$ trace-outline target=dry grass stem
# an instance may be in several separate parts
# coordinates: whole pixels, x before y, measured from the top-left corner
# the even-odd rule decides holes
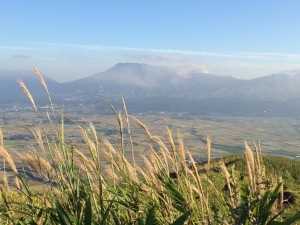
[[[36,112],[38,111],[37,108],[36,104],[33,97],[32,96],[29,90],[26,85],[23,81],[17,81],[22,91],[26,97],[27,97],[31,104],[34,111]]]

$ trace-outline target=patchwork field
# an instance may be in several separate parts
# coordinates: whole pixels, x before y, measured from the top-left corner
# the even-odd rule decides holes
[[[179,114],[167,114],[163,113],[157,114],[152,113],[135,115],[135,117],[141,119],[155,135],[165,136],[167,127],[171,129],[183,139],[185,144],[194,155],[201,158],[205,154],[204,147],[207,136],[211,137],[213,144],[213,155],[216,157],[236,153],[241,153],[244,149],[244,141],[260,143],[265,154],[269,154],[277,156],[283,156],[291,158],[297,158],[300,154],[300,118],[275,117],[271,118],[261,117],[233,117],[211,116],[202,116]],[[0,125],[4,131],[7,146],[17,152],[29,150],[32,143],[33,137],[30,131],[32,124],[39,124],[40,128],[52,129],[45,115],[37,115],[30,112],[5,112],[0,120]],[[65,113],[64,119],[67,138],[68,142],[76,145],[80,145],[82,141],[78,126],[86,127],[91,122],[94,124],[98,132],[109,138],[112,143],[119,144],[120,142],[118,123],[115,115],[100,115],[89,113],[81,113],[69,111]],[[148,139],[138,124],[132,120],[130,125],[137,156],[146,153],[147,147]]]

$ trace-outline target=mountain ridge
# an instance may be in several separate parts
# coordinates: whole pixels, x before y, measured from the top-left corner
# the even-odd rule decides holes
[[[153,107],[152,111],[173,111],[175,110],[199,113],[208,112],[217,113],[223,111],[227,113],[238,111],[243,113],[248,112],[256,112],[260,113],[271,112],[280,112],[285,111],[289,114],[291,111],[300,112],[300,108],[296,102],[300,102],[300,73],[293,72],[293,74],[285,73],[278,73],[258,78],[247,80],[226,76],[195,72],[183,75],[170,68],[137,63],[118,63],[107,70],[78,80],[61,83],[55,81],[51,79],[47,78],[50,92],[54,93],[56,99],[63,100],[67,99],[71,102],[91,103],[94,104],[101,102],[105,99],[109,99],[113,102],[118,101],[123,95],[128,101],[128,102],[140,111],[144,109],[149,109],[147,102]],[[0,70],[0,103],[6,102],[17,102],[22,103],[24,98],[19,90],[15,81],[18,79],[23,79],[33,93],[33,95],[38,97],[43,96],[42,91],[37,79],[33,76],[27,75],[28,72],[23,72],[18,75],[14,72],[6,73],[5,77]],[[175,107],[170,106],[174,103]],[[15,99],[12,95],[16,95]],[[140,108],[137,104],[141,104]],[[207,110],[203,109],[206,106]]]

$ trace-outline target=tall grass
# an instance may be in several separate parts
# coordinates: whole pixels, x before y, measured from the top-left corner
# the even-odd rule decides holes
[[[133,116],[129,115],[124,101],[124,109],[120,112],[116,111],[120,134],[120,142],[115,145],[109,142],[107,138],[97,134],[94,124],[88,124],[84,127],[79,127],[85,146],[81,149],[67,143],[65,136],[63,115],[59,124],[55,124],[56,137],[54,141],[49,131],[37,127],[31,130],[36,142],[36,149],[29,153],[19,155],[18,160],[40,179],[44,187],[38,190],[28,184],[27,179],[18,171],[13,158],[6,148],[4,143],[0,145],[0,154],[13,172],[17,182],[16,185],[10,184],[10,190],[1,186],[0,218],[1,224],[60,224],[64,225],[79,224],[90,225],[95,224],[131,224],[146,225],[169,224],[179,225],[184,224],[226,224],[230,225],[247,224],[266,225],[293,224],[300,219],[300,212],[285,217],[282,201],[283,180],[279,177],[267,175],[264,164],[260,147],[245,144],[245,154],[246,174],[242,174],[232,166],[228,168],[224,162],[214,163],[211,159],[212,145],[209,137],[207,142],[208,164],[203,166],[196,162],[180,137],[175,138],[171,129],[167,130],[167,141],[159,136],[151,133],[150,129],[141,121]],[[135,125],[142,128],[150,142],[148,154],[143,156],[144,162],[139,164],[135,161],[133,140],[131,134],[131,130]],[[21,83],[21,87],[32,104],[36,112],[38,108],[25,84]],[[42,85],[48,94],[42,73],[38,73]],[[130,147],[124,143],[126,136],[129,140]],[[131,157],[126,157],[126,152],[131,152]]]

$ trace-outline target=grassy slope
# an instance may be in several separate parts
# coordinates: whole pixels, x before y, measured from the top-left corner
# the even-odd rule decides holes
[[[286,191],[290,191],[295,194],[296,200],[294,205],[289,208],[288,212],[295,212],[300,210],[300,160],[289,159],[289,158],[266,155],[264,158],[264,163],[266,168],[267,174],[277,175],[278,176],[282,176],[284,183],[284,188]],[[245,173],[245,164],[244,160],[241,156],[235,155],[231,155],[233,156],[228,156],[224,158],[225,162],[229,163],[234,161],[235,168],[243,174]]]

